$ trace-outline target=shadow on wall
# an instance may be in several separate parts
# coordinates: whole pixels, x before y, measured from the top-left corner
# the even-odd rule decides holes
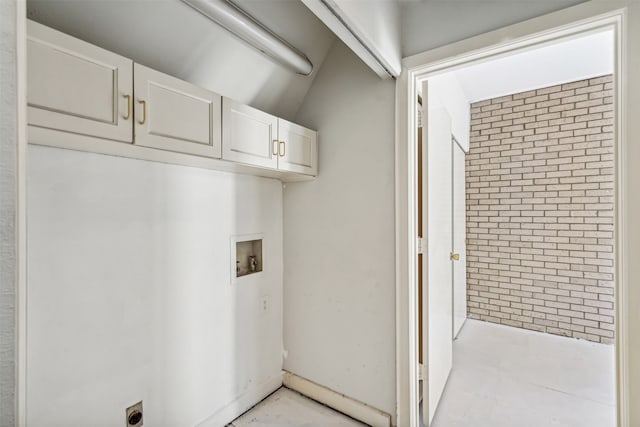
[[[286,225],[285,230],[285,349],[289,352],[284,365],[286,370],[395,416],[395,254],[394,195],[394,81],[380,79],[341,42],[337,42],[330,52],[295,120],[319,131],[319,176],[314,182],[287,184],[284,197]]]
[[[80,418],[99,420],[104,427],[122,423],[126,407],[143,400],[145,421],[151,425],[197,425],[231,404],[227,422],[248,408],[233,402],[245,392],[253,404],[281,384],[282,350],[282,186],[277,180],[38,146],[29,146],[29,183],[27,341],[28,354],[27,407],[30,425],[75,425]],[[230,236],[263,232],[265,259],[264,271],[232,286]],[[270,295],[268,311],[260,310],[260,299]]]

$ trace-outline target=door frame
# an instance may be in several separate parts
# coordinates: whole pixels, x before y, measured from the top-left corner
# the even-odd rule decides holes
[[[640,23],[632,24],[628,16],[640,17],[640,5],[631,0],[616,0],[601,2],[595,0],[425,52],[403,59],[403,70],[396,83],[396,139],[395,143],[396,219],[396,360],[397,426],[418,427],[418,322],[417,261],[417,152],[414,141],[417,137],[417,108],[415,101],[421,82],[430,76],[471,64],[497,58],[608,28],[613,29],[615,47],[614,81],[615,99],[614,145],[616,151],[614,212],[615,218],[615,322],[617,427],[631,427],[631,421],[640,422],[640,412],[631,407],[631,391],[637,393],[635,384],[632,390],[630,376],[640,382],[638,367],[631,366],[629,342],[633,332],[640,335],[640,326],[634,326],[629,317],[638,315],[631,312],[629,299],[640,298],[640,291],[630,288],[631,276],[637,279],[640,271],[628,263],[632,251],[640,250],[628,233],[638,229],[640,204],[639,197],[633,194],[630,183],[640,179],[640,168],[627,168],[625,158],[640,151],[630,147],[628,142],[633,134],[640,138],[640,124],[626,119],[640,108],[625,94],[637,87],[637,81],[628,78],[634,74],[626,68],[640,67],[639,61],[630,46],[640,38]],[[638,339],[630,344],[640,348]]]
[[[443,201],[439,197],[452,197],[453,183],[450,179],[453,175],[452,171],[444,176],[444,182],[451,186],[450,191],[438,194],[439,185],[432,186],[429,171],[429,163],[432,156],[438,156],[437,149],[431,151],[432,143],[448,139],[450,146],[445,146],[442,153],[451,156],[454,142],[451,115],[447,108],[441,106],[431,109],[429,103],[429,81],[424,79],[421,86],[424,102],[421,107],[423,128],[421,144],[422,162],[422,207],[423,237],[422,244],[422,312],[417,315],[422,318],[418,328],[422,327],[422,347],[423,351],[422,376],[422,415],[424,423],[430,424],[435,416],[435,411],[444,394],[453,366],[453,263],[451,259],[452,239],[445,240],[437,239],[428,240],[430,233],[430,224],[444,218],[451,222],[449,229],[438,227],[432,228],[431,231],[449,233],[453,230],[453,209],[445,215],[431,214],[435,212],[443,213],[441,209],[431,210],[430,198],[436,200],[436,204]],[[433,287],[428,277],[435,273],[442,274],[434,264],[448,265],[449,270],[446,274],[450,275],[448,282],[442,277],[437,278]],[[429,307],[436,307],[442,311],[447,304],[441,305],[441,299],[445,295],[448,300],[448,312],[444,317],[440,311],[436,317],[429,314]],[[439,348],[435,355],[431,353],[431,343],[435,346],[442,345],[443,339],[448,341],[448,348]],[[448,328],[443,338],[440,334],[440,320],[445,317]],[[439,394],[432,409],[432,385]],[[437,289],[444,285],[451,287],[443,294]],[[442,254],[438,247],[445,242],[445,250]],[[435,129],[429,129],[429,123],[438,123]],[[446,366],[446,377],[442,376],[442,370]],[[438,261],[429,258],[438,255]],[[454,164],[450,158],[448,168]],[[453,199],[448,207],[453,208]],[[444,127],[445,132],[440,134]],[[440,175],[441,171],[434,175]],[[444,383],[440,382],[444,377]],[[435,301],[435,305],[430,304]]]
[[[27,308],[26,304],[27,294],[27,151],[27,15],[26,0],[14,0],[15,6],[16,88],[16,180],[17,205],[15,222],[16,234],[16,262],[15,301],[15,351],[14,420],[14,424],[18,427],[26,426],[26,415],[27,349],[26,328]]]
[[[452,134],[451,141],[451,152],[452,173],[451,177],[452,187],[452,193],[451,197],[452,207],[451,211],[453,216],[452,223],[452,241],[451,243],[452,251],[456,251],[455,240],[456,223],[455,218],[455,195],[455,176],[456,172],[455,163],[455,153],[458,149],[465,157],[468,153]],[[465,323],[466,323],[467,317],[465,313],[465,319],[457,333],[456,334],[455,309],[456,305],[455,290],[455,263],[452,261],[452,311],[453,315],[452,324],[452,339],[456,340]],[[466,241],[466,193],[465,196],[465,228],[464,232]],[[465,173],[463,176],[466,185],[466,164],[465,167]],[[465,300],[467,296],[466,293],[466,277],[465,280]],[[466,263],[466,253],[462,261]],[[468,305],[465,301],[465,310],[467,309]],[[466,251],[466,243],[464,247]]]

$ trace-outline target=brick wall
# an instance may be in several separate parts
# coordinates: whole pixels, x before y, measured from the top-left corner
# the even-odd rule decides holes
[[[613,242],[614,163],[612,125],[613,117],[612,76],[604,76],[474,103],[471,107],[471,127],[470,150],[466,158],[468,317],[502,324],[605,343],[614,342]]]

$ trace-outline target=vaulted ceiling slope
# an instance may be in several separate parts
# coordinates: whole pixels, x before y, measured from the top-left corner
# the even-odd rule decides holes
[[[298,75],[263,55],[179,0],[27,0],[28,18],[132,59],[137,62],[279,116],[293,119],[336,37],[301,2],[286,0],[234,0],[241,8],[306,55],[315,66],[310,76]]]

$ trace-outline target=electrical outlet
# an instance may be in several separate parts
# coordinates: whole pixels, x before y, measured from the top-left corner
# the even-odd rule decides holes
[[[143,427],[143,402],[141,401],[131,406],[126,409],[126,427]]]
[[[264,314],[265,313],[269,311],[270,306],[269,301],[269,296],[267,295],[265,295],[261,297],[260,302],[260,312]]]

